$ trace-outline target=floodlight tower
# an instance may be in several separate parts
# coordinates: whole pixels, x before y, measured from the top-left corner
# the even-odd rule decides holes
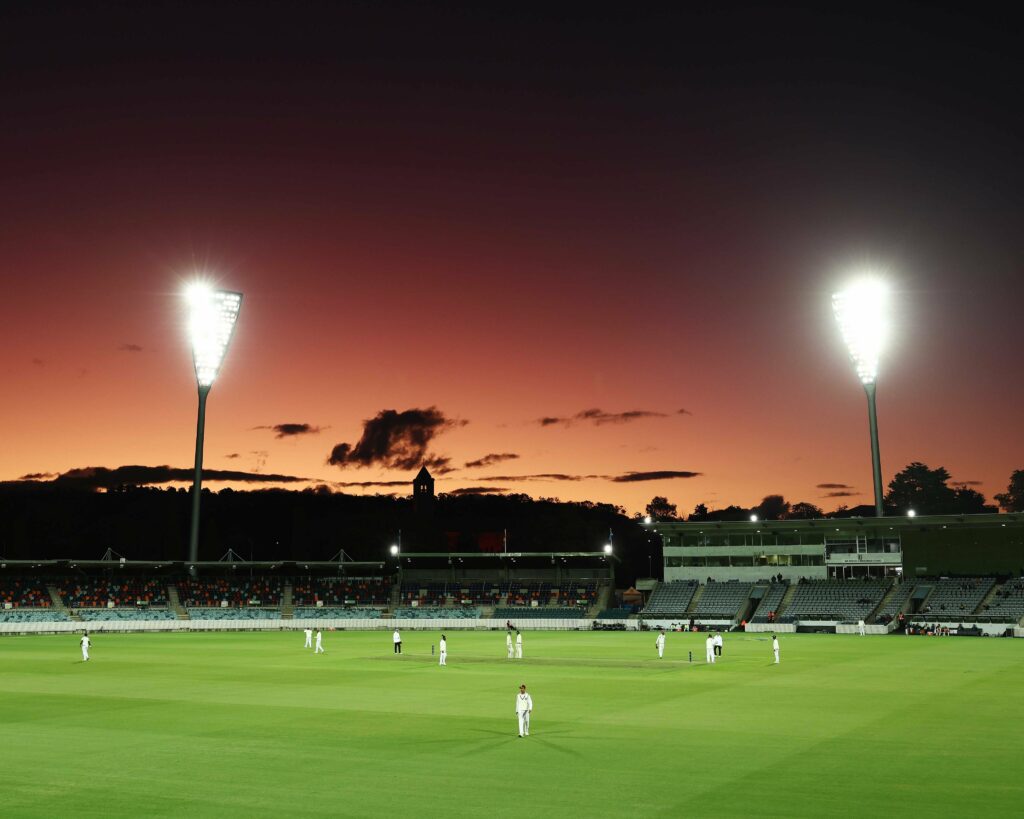
[[[865,278],[854,282],[845,289],[833,295],[832,300],[833,311],[861,382],[867,393],[876,517],[883,516],[882,499],[883,498],[876,407],[876,384],[879,359],[885,348],[889,335],[889,289],[884,282],[876,278]]]
[[[242,293],[214,289],[203,283],[195,283],[188,287],[185,294],[188,310],[188,327],[198,388],[198,407],[189,552],[190,573],[195,574],[195,565],[198,559],[198,544],[206,402],[210,389],[218,374],[233,334],[242,300]]]

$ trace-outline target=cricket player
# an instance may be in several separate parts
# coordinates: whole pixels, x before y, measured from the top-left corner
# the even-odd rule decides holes
[[[714,653],[716,657],[720,657],[722,655],[723,639],[720,633],[716,633],[714,637]]]
[[[865,621],[862,619],[858,621],[858,632],[860,636],[866,636]]]
[[[531,696],[527,692],[525,684],[521,685],[517,696],[515,710],[518,719],[519,731],[518,737],[529,736],[530,717],[533,705]]]
[[[522,659],[523,655],[523,641],[521,633],[517,628],[516,637],[516,659]]]
[[[779,664],[780,661],[779,656],[779,643],[776,635],[772,634],[772,644],[774,656],[774,664]]]
[[[307,627],[304,631],[305,639],[304,648],[309,648],[313,647],[312,639],[313,637],[313,632],[312,628]]]
[[[322,645],[322,633],[319,627],[316,631],[315,642],[315,647],[314,654],[325,653],[324,649]]]
[[[714,638],[710,633],[706,639],[706,662],[712,665],[715,661],[714,644]]]
[[[393,653],[397,654],[401,654],[401,650],[402,642],[400,633],[398,629],[396,628],[393,634],[393,642],[394,646]]]
[[[656,645],[659,659],[663,657],[664,650],[666,637],[664,629],[662,628],[656,640]]]
[[[80,642],[83,662],[88,661],[89,659],[89,649],[91,645],[91,641],[88,635],[88,632],[84,632]]]
[[[442,633],[439,645],[439,666],[446,666],[447,645],[446,640],[446,636]]]
[[[514,651],[513,640],[512,635],[510,629],[506,634],[507,659],[514,659]]]

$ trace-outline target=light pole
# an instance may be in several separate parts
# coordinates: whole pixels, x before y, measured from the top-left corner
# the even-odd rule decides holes
[[[185,296],[188,308],[188,330],[191,343],[198,390],[198,406],[189,551],[190,573],[196,575],[195,565],[198,560],[198,549],[204,434],[207,396],[218,374],[228,347],[232,338],[242,299],[241,293],[211,289],[207,284],[197,283],[187,287]]]
[[[833,310],[845,343],[867,396],[876,516],[883,516],[882,500],[883,496],[876,405],[876,384],[879,359],[889,337],[889,290],[885,283],[875,278],[865,278],[852,284],[832,297]]]

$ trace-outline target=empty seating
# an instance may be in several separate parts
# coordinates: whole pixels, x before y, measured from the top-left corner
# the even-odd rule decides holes
[[[417,619],[468,619],[479,618],[480,610],[475,607],[450,607],[418,606],[416,607],[404,607],[396,609],[393,614],[394,618]]]
[[[64,622],[70,619],[66,612],[57,610],[53,608],[41,608],[24,607],[8,609],[0,608],[0,623],[59,622]]]
[[[779,606],[789,588],[788,581],[771,583],[751,619],[752,623],[767,623],[776,621]]]
[[[280,577],[255,577],[251,578],[188,578],[178,583],[179,598],[186,607],[220,606],[224,600],[231,606],[245,606],[254,603],[265,606],[279,606],[281,601],[283,584]]]
[[[0,610],[6,608],[6,604],[10,604],[12,608],[48,608],[52,606],[52,600],[44,583],[33,579],[14,577],[6,577],[0,580]]]
[[[697,619],[730,619],[736,616],[741,606],[745,604],[749,599],[753,584],[748,582],[730,581],[723,582],[709,581],[706,586],[693,611],[693,617]]]
[[[838,579],[804,579],[798,585],[792,599],[781,621],[788,622],[803,620],[853,622],[867,618],[883,597],[891,581],[884,579],[843,580]]]
[[[325,606],[386,606],[389,600],[391,587],[383,578],[299,578],[293,582],[293,603],[297,606],[315,606],[319,601]]]
[[[925,601],[925,605],[920,613],[929,619],[945,621],[958,621],[966,618],[974,612],[991,590],[996,580],[991,577],[967,577],[965,578],[944,578],[934,581],[921,581],[920,586],[932,585],[932,591]]]
[[[298,607],[294,609],[293,618],[299,619],[381,619],[381,610],[376,608],[358,607],[337,607],[325,606],[323,607]]]
[[[576,619],[586,617],[587,609],[578,607],[544,606],[536,607],[499,607],[495,609],[494,615],[496,619],[508,620],[514,622],[515,620],[551,618],[564,619]]]
[[[276,620],[282,618],[279,609],[267,609],[256,607],[237,608],[233,607],[189,607],[187,610],[190,620]]]
[[[110,608],[80,609],[76,612],[83,621],[117,621],[140,620],[171,620],[176,619],[176,614],[168,609],[164,608],[154,608],[140,607],[138,608]]]
[[[98,578],[76,577],[63,579],[55,583],[65,605],[70,608],[106,608],[111,602],[115,607],[124,606],[133,607],[137,605],[167,606],[166,584],[161,580],[150,578]]]
[[[681,581],[677,580],[658,584],[652,593],[642,614],[649,616],[679,616],[685,613],[699,584],[692,580]]]
[[[988,604],[984,606],[982,612],[984,619],[1001,622],[1018,622],[1024,615],[1024,578],[1016,578],[1006,583],[1002,588],[998,590]]]

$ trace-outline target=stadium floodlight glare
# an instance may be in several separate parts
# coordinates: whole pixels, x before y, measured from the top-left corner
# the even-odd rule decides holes
[[[396,545],[391,545],[390,548],[390,554],[393,556],[397,556],[399,553],[399,547]]]
[[[613,550],[613,547],[611,543],[609,543],[604,545],[603,549],[605,554],[611,554]]]
[[[907,512],[907,516],[912,518],[917,516],[916,515],[916,511],[913,509],[909,509]]]
[[[652,523],[652,516],[647,514],[644,518],[644,523],[648,525]]]
[[[757,522],[758,520],[758,515],[756,514],[751,514],[750,517],[750,521],[753,522]]]
[[[865,389],[868,401],[876,516],[882,517],[882,486],[875,397],[879,360],[886,347],[890,333],[889,309],[890,291],[885,282],[875,276],[868,276],[855,281],[832,297],[833,311],[858,376]]]
[[[242,300],[242,294],[230,291],[216,290],[204,282],[195,282],[186,287],[185,298],[188,313],[187,324],[198,388],[198,408],[189,553],[190,571],[195,574],[194,564],[198,561],[198,545],[206,400],[213,383],[217,377],[233,335]]]

